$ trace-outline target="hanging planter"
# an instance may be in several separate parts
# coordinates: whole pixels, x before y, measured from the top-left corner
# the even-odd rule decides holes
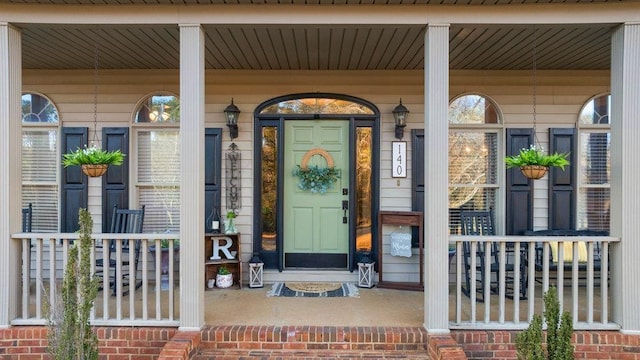
[[[548,170],[548,167],[544,166],[536,165],[527,165],[519,167],[522,173],[525,177],[526,177],[530,179],[539,179],[545,176]]]
[[[81,167],[84,174],[90,177],[99,177],[105,174],[108,168],[108,165],[104,164],[85,164],[81,166]]]
[[[63,162],[64,167],[73,166],[81,166],[83,173],[90,177],[98,177],[104,175],[108,168],[108,165],[120,165],[123,163],[125,155],[120,152],[120,150],[110,151],[103,150],[93,146],[85,149],[79,148],[75,151],[63,155]]]
[[[529,146],[531,147],[521,149],[518,155],[508,156],[505,158],[506,168],[519,167],[524,176],[530,179],[541,179],[547,172],[549,167],[560,167],[563,171],[565,166],[569,165],[567,158],[569,154],[567,153],[555,153],[551,155],[544,155],[542,147],[538,148],[534,145]]]

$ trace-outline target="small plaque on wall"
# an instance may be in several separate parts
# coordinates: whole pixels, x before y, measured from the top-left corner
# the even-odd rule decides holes
[[[406,142],[402,141],[393,141],[392,144],[392,178],[407,178],[406,167],[406,159],[407,155],[406,146]]]

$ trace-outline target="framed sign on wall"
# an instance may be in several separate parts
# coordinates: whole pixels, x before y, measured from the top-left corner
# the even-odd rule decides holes
[[[405,141],[392,141],[392,178],[407,178],[406,168],[407,160],[406,161],[407,154],[406,145],[407,145]]]

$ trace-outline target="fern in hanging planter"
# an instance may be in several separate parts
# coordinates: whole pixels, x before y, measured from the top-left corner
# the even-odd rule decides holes
[[[318,166],[308,167],[304,169],[298,164],[293,171],[293,176],[299,177],[298,188],[302,190],[309,191],[313,193],[318,193],[322,194],[326,193],[328,189],[332,188],[334,183],[340,178],[340,174],[338,170],[333,167],[319,168]]]
[[[122,165],[125,156],[120,150],[110,151],[103,150],[93,146],[92,147],[78,148],[74,151],[63,155],[63,160],[62,162],[65,167],[79,165]]]
[[[565,166],[570,164],[567,158],[569,154],[567,153],[556,153],[548,155],[544,154],[542,146],[539,148],[532,144],[529,148],[522,148],[518,155],[508,156],[504,159],[506,164],[507,168],[519,167],[525,176],[529,178],[536,179],[540,178],[545,175],[548,168],[551,167],[558,167],[564,170]]]

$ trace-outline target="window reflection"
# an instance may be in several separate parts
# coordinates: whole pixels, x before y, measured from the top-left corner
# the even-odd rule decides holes
[[[151,95],[140,106],[136,114],[135,121],[138,123],[180,123],[180,111],[179,100],[176,96],[168,95]]]
[[[59,119],[58,112],[53,103],[43,96],[31,93],[24,93],[21,98],[22,114],[22,121],[25,123],[58,123]]]
[[[261,155],[262,163],[261,200],[262,250],[269,251],[276,251],[276,228],[277,220],[276,216],[277,194],[277,127],[262,127],[262,144]]]
[[[356,187],[355,191],[356,203],[356,222],[357,226],[356,231],[356,247],[357,251],[370,252],[372,249],[372,150],[372,128],[368,127],[358,127],[356,131]]]

